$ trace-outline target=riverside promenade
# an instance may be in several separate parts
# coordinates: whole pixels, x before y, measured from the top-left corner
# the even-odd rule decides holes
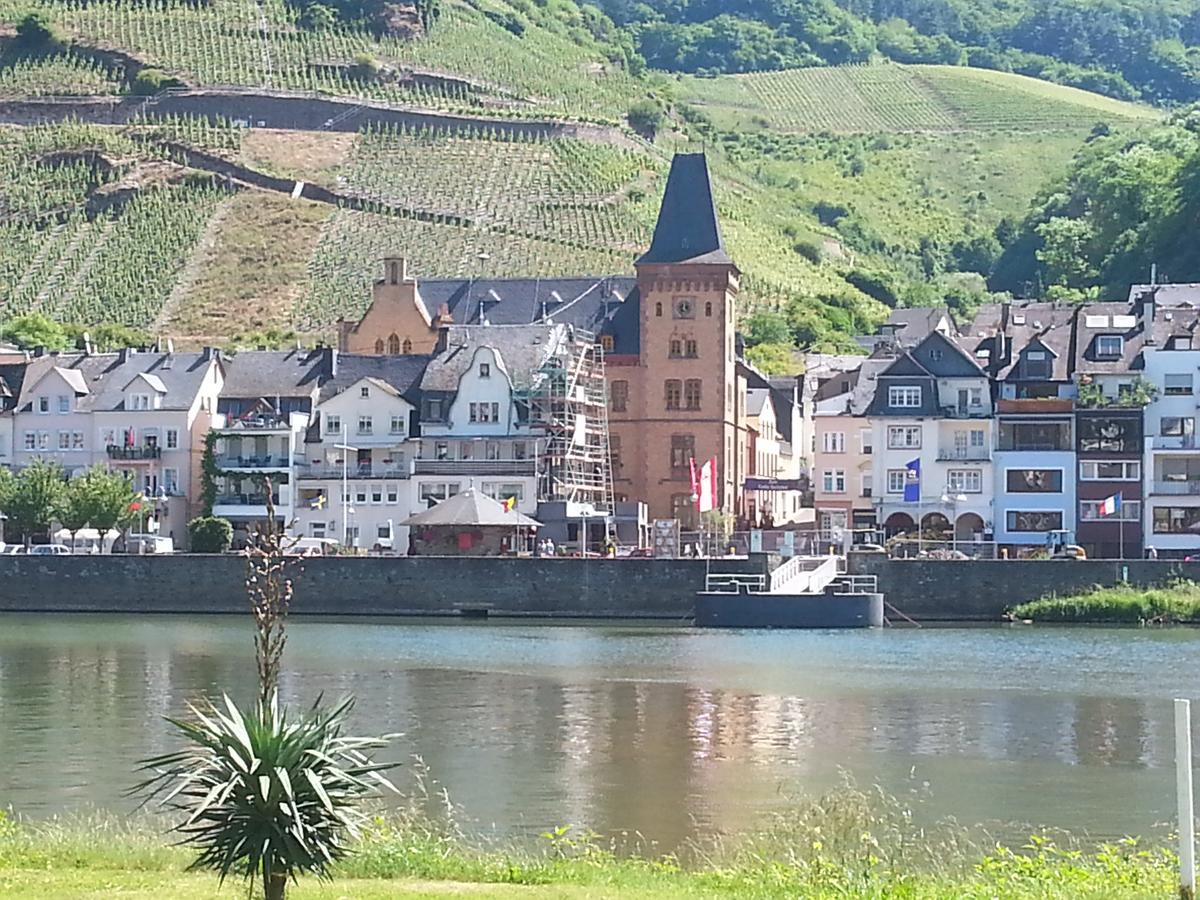
[[[637,619],[684,623],[692,621],[696,591],[703,590],[707,569],[764,575],[781,562],[778,555],[758,554],[749,557],[718,559],[641,559],[406,557],[328,557],[297,560],[292,572],[297,591],[296,615],[446,616],[479,617],[487,616]],[[0,556],[0,611],[139,613],[243,613],[245,560],[237,555],[178,555],[162,556]],[[1003,561],[890,559],[878,553],[850,553],[847,563],[849,573],[875,575],[886,601],[918,621],[1000,621],[1008,607],[1049,594],[1068,594],[1125,581],[1138,586],[1160,585],[1179,578],[1200,578],[1200,564],[1161,560]]]

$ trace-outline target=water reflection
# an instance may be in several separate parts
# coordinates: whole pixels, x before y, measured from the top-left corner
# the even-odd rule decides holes
[[[1109,834],[1143,832],[1171,815],[1172,695],[1195,695],[1198,684],[1186,664],[1199,642],[1193,632],[1012,632],[969,630],[875,634],[711,634],[682,630],[299,622],[293,625],[282,688],[293,702],[352,692],[359,698],[355,726],[367,732],[403,732],[398,752],[419,757],[473,820],[504,832],[536,832],[561,823],[586,824],[604,832],[640,831],[667,850],[702,828],[737,831],[797,793],[818,791],[838,782],[842,768],[900,795],[928,783],[932,795],[921,815],[1025,821]],[[131,761],[172,746],[162,716],[184,714],[188,699],[225,690],[243,702],[254,697],[254,669],[248,624],[236,619],[5,617],[0,622],[0,795],[23,814],[45,815],[88,804],[127,809],[120,792],[131,782]]]

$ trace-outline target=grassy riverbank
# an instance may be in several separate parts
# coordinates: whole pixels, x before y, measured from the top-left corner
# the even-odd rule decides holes
[[[749,834],[709,838],[689,849],[686,858],[639,853],[635,844],[618,845],[567,829],[541,836],[535,846],[481,846],[467,841],[451,823],[436,823],[422,815],[402,814],[378,820],[328,885],[306,880],[288,894],[297,898],[646,898],[850,898],[1070,900],[1167,897],[1173,895],[1174,859],[1170,851],[1127,840],[1085,849],[1063,840],[1036,838],[1011,850],[988,840],[983,833],[951,824],[917,829],[901,801],[848,789],[818,800],[802,802]],[[109,816],[29,825],[0,819],[0,896],[15,898],[171,897],[177,899],[246,896],[241,883],[229,882],[220,889],[214,876],[184,871],[191,857],[143,820],[133,825]]]
[[[1048,596],[1012,608],[1011,614],[1015,619],[1037,622],[1111,623],[1124,624],[1200,622],[1200,583],[1180,580],[1158,588],[1141,588],[1128,585],[1098,587],[1082,594],[1062,597]]]

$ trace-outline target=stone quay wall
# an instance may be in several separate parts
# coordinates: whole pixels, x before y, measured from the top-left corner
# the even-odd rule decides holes
[[[324,558],[298,560],[292,572],[296,594],[294,614],[407,616],[470,615],[621,618],[691,621],[696,592],[704,588],[706,564],[703,560],[542,558],[538,559],[425,557],[409,558]],[[244,582],[246,559],[235,555],[100,556],[17,556],[0,556],[0,611],[151,613],[241,613],[247,610]],[[765,572],[771,561],[763,554],[747,560],[721,560],[721,571]]]
[[[938,560],[890,559],[881,553],[851,552],[848,558],[849,573],[875,575],[886,602],[918,621],[998,621],[1009,607],[1050,594],[1065,595],[1082,592],[1096,586],[1110,586],[1125,580],[1136,586],[1157,586],[1179,578],[1200,579],[1200,563],[1186,563],[1175,560]],[[890,620],[897,621],[895,613],[884,611]]]

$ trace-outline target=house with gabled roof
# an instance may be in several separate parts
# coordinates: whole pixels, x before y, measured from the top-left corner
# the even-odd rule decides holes
[[[888,534],[915,533],[920,522],[922,531],[969,545],[990,536],[993,515],[992,428],[993,403],[988,376],[969,351],[952,337],[934,330],[914,347],[901,352],[875,376],[873,394],[865,410],[872,427],[872,481],[877,523]]]

